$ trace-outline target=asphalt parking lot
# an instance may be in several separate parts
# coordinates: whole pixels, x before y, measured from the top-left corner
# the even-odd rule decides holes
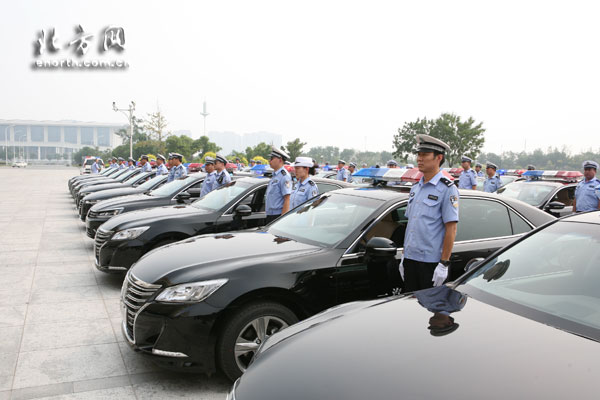
[[[67,189],[67,180],[78,173],[78,169],[62,167],[16,169],[1,167],[0,174],[3,189],[0,201],[0,283],[0,399],[167,399],[171,398],[224,399],[231,384],[220,375],[210,377],[165,371],[129,349],[120,332],[119,294],[123,276],[109,275],[95,270],[93,259],[93,241],[85,235],[84,225],[78,218],[73,201]]]

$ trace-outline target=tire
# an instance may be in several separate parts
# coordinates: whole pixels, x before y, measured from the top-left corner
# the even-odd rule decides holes
[[[248,365],[260,343],[276,332],[299,321],[297,317],[289,308],[274,302],[262,301],[248,304],[244,306],[227,319],[216,346],[217,362],[223,372],[233,381],[240,377]],[[238,342],[250,346],[245,352],[236,353],[235,349]],[[257,335],[256,326],[260,329],[265,326],[266,321],[266,335]]]

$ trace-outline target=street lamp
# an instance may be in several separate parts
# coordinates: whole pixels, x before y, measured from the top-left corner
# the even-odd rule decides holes
[[[116,112],[119,111],[121,112],[128,118],[130,126],[130,158],[133,158],[132,151],[132,147],[133,125],[133,113],[135,110],[135,102],[131,101],[129,108],[125,109],[118,109],[115,102],[112,103],[113,110]]]
[[[8,125],[5,129],[5,164],[8,165],[8,130],[10,127],[14,127],[16,125],[12,124],[14,125]]]

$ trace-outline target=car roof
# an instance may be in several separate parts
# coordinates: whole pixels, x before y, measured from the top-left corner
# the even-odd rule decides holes
[[[561,218],[561,220],[572,222],[580,222],[585,223],[600,224],[600,211],[594,211],[592,212],[588,212],[573,214]]]
[[[522,183],[533,184],[546,186],[561,187],[571,186],[575,186],[578,184],[576,183],[558,181],[536,180],[531,180],[529,181],[525,180],[521,180],[521,181],[512,182],[509,184]]]
[[[332,184],[341,186],[343,188],[356,188],[356,186],[351,183],[340,181],[331,180],[331,179],[311,177],[311,178],[315,183]],[[257,184],[267,182],[270,180],[270,177],[254,177],[238,176],[236,180],[246,182],[253,184]]]

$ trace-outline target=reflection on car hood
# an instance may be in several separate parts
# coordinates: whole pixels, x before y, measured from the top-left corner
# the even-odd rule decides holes
[[[320,250],[322,248],[290,240],[279,240],[272,234],[260,231],[250,231],[205,235],[192,238],[161,247],[146,254],[132,268],[132,272],[137,278],[149,283],[159,283],[167,285],[218,278],[226,276],[239,269],[258,265],[265,266],[273,261]]]
[[[105,183],[88,187],[81,191],[82,192],[88,191],[93,192],[123,187],[128,187],[128,185],[122,183],[116,182],[113,182],[109,183]]]
[[[210,212],[186,205],[178,205],[174,206],[168,206],[158,207],[134,211],[118,215],[105,222],[102,227],[105,230],[115,231],[136,226],[143,226],[149,223],[155,223],[162,219],[184,217],[192,215],[197,215],[204,214],[208,216],[213,216]]]
[[[143,189],[128,187],[124,187],[122,188],[118,188],[102,190],[101,193],[91,193],[85,197],[85,200],[99,200],[125,196],[130,195],[138,194],[143,192]]]
[[[141,194],[136,194],[134,195],[122,196],[106,200],[94,205],[92,208],[93,211],[99,211],[111,209],[130,203],[141,201],[146,201],[153,198],[153,197],[147,195]]]
[[[381,302],[354,303],[349,307],[322,314],[315,320],[308,320],[272,336],[277,343],[262,350],[251,366],[238,382],[236,399],[241,400],[268,399],[293,399],[312,400],[329,398],[346,399],[448,399],[571,398],[575,392],[577,398],[597,398],[597,377],[600,372],[599,343],[548,326],[470,298],[462,311],[453,313],[456,329],[442,336],[434,336],[429,328],[430,318],[435,314],[420,306],[415,297],[400,297]]]

